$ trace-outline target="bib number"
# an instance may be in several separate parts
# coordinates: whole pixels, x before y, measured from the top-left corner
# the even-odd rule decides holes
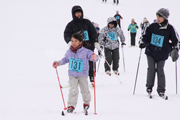
[[[152,33],[151,42],[151,44],[157,46],[158,47],[162,47],[163,46],[164,36],[158,35]]]
[[[118,16],[116,16],[116,20],[119,20],[121,18]]]
[[[70,62],[69,67],[70,70],[76,72],[82,72],[83,70],[83,66],[84,60],[80,59],[70,58]]]
[[[112,40],[117,40],[117,38],[116,33],[112,32],[110,32],[109,34],[108,32],[108,37]]]
[[[89,37],[87,29],[85,32],[84,30],[84,40],[87,41],[89,40]]]

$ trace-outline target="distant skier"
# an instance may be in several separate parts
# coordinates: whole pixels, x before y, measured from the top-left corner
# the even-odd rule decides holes
[[[107,1],[108,0],[103,0],[101,1],[106,3]]]
[[[125,38],[122,30],[120,29],[122,28],[117,27],[117,22],[115,18],[113,17],[111,17],[107,19],[107,24],[108,22],[107,26],[102,29],[101,28],[100,34],[98,38],[100,46],[105,48],[104,49],[105,57],[107,61],[109,64],[109,65],[113,64],[112,68],[115,73],[115,74],[119,74],[118,70],[119,66],[119,42],[118,38],[119,36],[122,44],[120,45],[126,45],[125,42]],[[105,61],[105,63],[104,65],[106,74],[110,75],[111,69]]]
[[[145,34],[145,32],[147,28],[150,24],[146,17],[143,19],[143,23],[140,24],[141,31],[141,35]]]
[[[67,111],[68,113],[72,113],[75,108],[77,104],[78,96],[79,93],[78,86],[80,87],[83,99],[84,104],[83,105],[84,109],[86,109],[86,111],[89,107],[89,104],[91,100],[91,97],[88,85],[88,80],[87,82],[88,77],[89,67],[89,60],[92,61],[97,61],[98,59],[97,55],[94,54],[92,50],[87,49],[84,47],[88,47],[87,43],[83,40],[83,38],[80,34],[76,33],[75,32],[72,36],[71,41],[71,46],[67,51],[64,58],[63,57],[60,61],[56,61],[53,63],[53,67],[56,68],[59,66],[69,63],[69,68],[68,72],[69,78],[69,82],[68,82],[70,86],[68,97],[68,107]]]
[[[119,0],[113,0],[113,3],[118,5],[119,4]]]
[[[86,48],[91,50],[94,51],[95,47],[99,50],[100,48],[99,46],[97,33],[92,24],[89,20],[83,18],[83,11],[81,7],[77,5],[72,8],[72,14],[73,20],[68,23],[65,29],[64,34],[64,39],[66,43],[71,44],[70,41],[72,40],[70,40],[73,33],[76,33],[82,30],[85,32],[83,32],[84,40],[89,44],[91,45]],[[89,61],[89,66],[90,64],[89,71],[89,78],[92,85],[94,84],[93,69],[93,62],[91,61]]]
[[[115,15],[114,16],[117,21],[117,23],[121,29],[121,24],[120,19],[123,19],[121,15],[120,15],[118,10],[117,10]]]
[[[146,82],[147,91],[150,95],[151,93],[154,85],[155,77],[156,72],[157,74],[158,83],[157,90],[159,96],[167,99],[167,97],[165,97],[165,90],[166,92],[165,85],[166,87],[164,68],[165,62],[168,58],[170,52],[172,49],[172,52],[177,52],[178,50],[178,42],[179,38],[178,35],[173,26],[168,23],[169,11],[168,9],[162,8],[156,12],[157,20],[157,22],[153,23],[148,27],[147,28],[145,34],[143,35],[142,42],[139,47],[142,49],[142,48],[146,47],[145,53],[147,56],[148,69],[147,70],[147,84]],[[176,56],[172,56],[173,60],[176,61],[178,57]],[[171,43],[168,41],[171,40]]]
[[[130,29],[131,43],[131,47],[134,47],[136,42],[136,40],[135,40],[138,27],[138,26],[134,19],[133,20],[132,18],[131,23],[128,28],[128,32]]]

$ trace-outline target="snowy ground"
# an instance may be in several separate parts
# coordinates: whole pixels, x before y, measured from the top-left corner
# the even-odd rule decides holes
[[[165,70],[166,78],[167,82],[166,93],[169,97],[168,102],[158,97],[156,90],[156,84],[153,90],[153,98],[151,101],[147,96],[145,91],[146,71],[147,67],[146,58],[144,54],[144,50],[142,51],[136,91],[135,95],[133,95],[134,84],[140,51],[139,47],[129,48],[129,38],[127,28],[132,18],[134,17],[139,26],[139,24],[145,16],[151,22],[156,18],[155,14],[158,9],[162,7],[168,8],[170,11],[169,21],[177,30],[180,34],[179,20],[180,21],[179,13],[180,9],[179,7],[180,1],[176,0],[120,0],[120,6],[112,5],[112,1],[108,1],[106,4],[101,2],[101,0],[45,0],[0,0],[0,52],[1,57],[0,64],[0,120],[68,120],[73,119],[84,120],[111,120],[109,119],[118,120],[174,120],[180,120],[180,95],[176,94],[175,69],[175,65],[170,58],[166,61]],[[94,115],[94,105],[93,88],[89,86],[92,96],[91,106],[89,110],[89,116],[82,115],[82,99],[80,93],[76,110],[79,113],[65,116],[66,117],[61,116],[61,112],[64,108],[60,93],[55,69],[52,66],[53,61],[61,59],[68,48],[63,39],[63,32],[66,25],[72,18],[71,9],[73,5],[81,5],[84,11],[84,15],[92,21],[97,22],[102,29],[106,25],[107,18],[113,16],[118,9],[123,17],[122,26],[126,39],[127,46],[124,48],[125,66],[126,68],[124,73],[123,67],[122,52],[120,48],[120,53],[121,57],[119,70],[121,74],[120,77],[124,84],[120,84],[117,78],[113,75],[110,77],[105,75],[103,64],[104,60],[102,58],[101,61],[100,68],[96,78],[97,106],[97,115]],[[58,68],[60,79],[62,86],[68,86],[67,64]],[[68,88],[64,88],[63,91],[66,103],[67,103]],[[180,76],[178,75],[178,92],[180,93],[179,83]],[[178,73],[180,70],[179,59],[178,61]]]

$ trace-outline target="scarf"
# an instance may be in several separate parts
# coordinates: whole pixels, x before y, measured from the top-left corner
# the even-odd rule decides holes
[[[79,46],[75,48],[72,46],[70,48],[75,54],[79,48],[80,49],[82,46],[82,45],[81,43]]]

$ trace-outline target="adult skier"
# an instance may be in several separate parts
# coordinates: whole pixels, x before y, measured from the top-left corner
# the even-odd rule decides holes
[[[71,37],[73,33],[77,33],[81,31],[83,31],[83,37],[84,35],[83,39],[91,46],[89,46],[86,48],[89,49],[93,51],[94,51],[94,50],[96,46],[97,50],[101,50],[100,49],[98,41],[98,36],[96,31],[90,20],[84,19],[83,16],[84,15],[83,10],[81,7],[82,6],[77,5],[72,7],[72,14],[73,20],[70,21],[67,25],[64,31],[64,39],[67,44],[72,44],[70,43],[71,41]],[[93,62],[91,61],[89,61],[89,78],[92,85],[94,85],[93,68]]]

